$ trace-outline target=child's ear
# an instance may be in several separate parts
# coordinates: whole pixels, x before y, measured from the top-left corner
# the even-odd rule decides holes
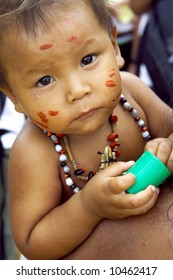
[[[112,44],[115,50],[116,58],[119,69],[121,69],[124,65],[125,62],[124,61],[123,57],[121,55],[120,49],[117,43],[117,31],[116,27],[113,27],[111,37]]]
[[[23,107],[22,106],[14,94],[10,89],[5,88],[1,88],[0,91],[4,94],[11,100],[14,105],[15,110],[20,113],[24,113]]]

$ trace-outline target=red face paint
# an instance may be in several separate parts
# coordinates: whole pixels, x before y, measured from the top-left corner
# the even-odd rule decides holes
[[[109,76],[110,78],[116,75],[116,73],[111,73],[113,74],[109,74]]]
[[[40,50],[46,50],[52,47],[54,45],[50,44],[46,44],[41,46],[40,45]]]
[[[116,84],[113,80],[110,80],[106,81],[106,86],[109,87],[115,87],[116,85]]]
[[[69,37],[65,40],[69,43],[73,41],[77,40],[77,36],[72,35],[72,36]]]
[[[42,122],[47,123],[48,123],[48,120],[46,116],[43,112],[41,112],[37,113],[37,114],[41,120]]]
[[[32,119],[33,123],[34,123],[43,129],[47,129],[50,128],[46,125],[42,123],[37,121],[34,119]]]
[[[112,69],[108,71],[108,74],[110,78],[116,75],[115,68]]]
[[[55,116],[59,114],[59,111],[50,111],[47,113],[51,116]]]

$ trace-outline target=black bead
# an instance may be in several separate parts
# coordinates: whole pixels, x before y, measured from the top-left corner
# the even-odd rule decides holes
[[[88,180],[90,180],[94,175],[95,174],[91,171],[92,172],[89,172],[88,176]]]
[[[74,171],[74,175],[78,176],[83,174],[85,171],[84,169],[78,169]]]

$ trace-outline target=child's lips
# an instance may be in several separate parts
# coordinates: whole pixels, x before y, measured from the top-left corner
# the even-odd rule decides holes
[[[98,109],[99,108],[93,108],[95,109],[91,109],[80,113],[79,116],[74,120],[83,120],[93,115]]]

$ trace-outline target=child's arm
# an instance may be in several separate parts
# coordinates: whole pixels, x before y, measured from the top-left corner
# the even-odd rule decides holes
[[[97,175],[86,184],[85,188],[78,193],[72,196],[68,201],[63,204],[61,203],[62,191],[61,182],[58,175],[58,159],[54,149],[47,138],[42,139],[42,132],[36,133],[30,136],[26,132],[26,137],[19,138],[14,147],[11,156],[9,169],[10,175],[10,183],[11,217],[14,237],[20,251],[29,259],[59,259],[71,252],[81,244],[92,232],[95,227],[102,219],[106,218],[117,219],[144,213],[153,206],[157,199],[157,192],[150,187],[144,191],[135,195],[128,195],[123,193],[124,190],[134,183],[135,179],[132,173],[121,177],[122,172],[128,169],[132,163],[118,163],[108,168]],[[25,148],[26,141],[30,141],[30,145]]]

